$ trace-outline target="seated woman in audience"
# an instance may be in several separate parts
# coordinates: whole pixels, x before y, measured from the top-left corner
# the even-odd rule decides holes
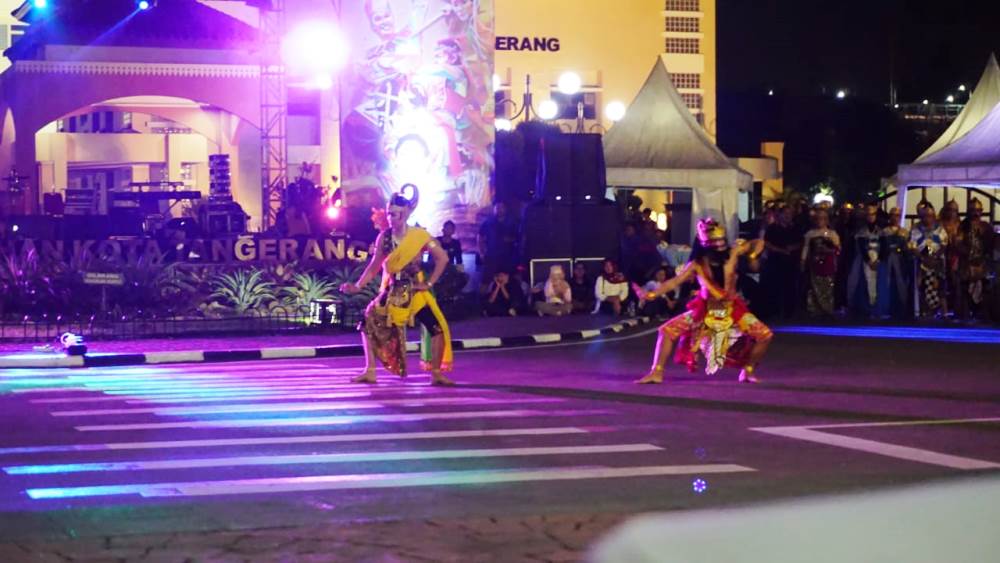
[[[535,304],[535,308],[539,315],[561,316],[572,312],[572,294],[571,289],[565,278],[565,274],[561,265],[553,265],[550,269],[549,275],[543,289],[544,299],[539,299]]]
[[[629,285],[624,275],[619,271],[617,263],[611,259],[606,259],[603,264],[603,271],[596,281],[595,286],[595,293],[596,303],[593,313],[604,312],[610,312],[617,316],[622,315],[623,307],[629,296]]]

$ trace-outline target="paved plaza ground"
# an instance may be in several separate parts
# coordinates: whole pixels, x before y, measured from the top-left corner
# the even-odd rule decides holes
[[[599,341],[458,353],[455,388],[431,388],[425,375],[401,380],[383,373],[376,388],[350,384],[357,358],[87,369],[5,370],[0,386],[0,561],[570,561],[585,558],[588,548],[619,523],[642,513],[700,514],[714,509],[951,481],[963,477],[991,479],[1000,467],[1000,347],[992,343],[964,342],[941,333],[918,334],[919,340],[780,332],[761,372],[764,384],[737,385],[732,370],[710,377],[675,367],[663,386],[639,387],[631,382],[648,367],[653,335],[645,328]]]

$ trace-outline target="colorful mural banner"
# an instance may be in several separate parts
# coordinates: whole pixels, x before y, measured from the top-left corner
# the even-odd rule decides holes
[[[341,157],[343,182],[349,205],[381,205],[390,194],[409,182],[418,186],[421,198],[413,219],[436,234],[444,221],[471,222],[477,210],[490,204],[494,112],[492,86],[494,41],[493,0],[361,0],[343,3],[342,24],[353,52],[350,68],[341,83]]]

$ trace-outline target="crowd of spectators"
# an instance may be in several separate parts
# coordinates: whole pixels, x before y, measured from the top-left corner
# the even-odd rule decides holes
[[[1000,282],[996,273],[1000,251],[1000,237],[983,217],[982,201],[970,199],[966,215],[951,201],[939,212],[927,201],[918,206],[919,220],[903,227],[898,210],[884,210],[875,205],[807,205],[805,200],[767,205],[758,221],[744,226],[743,237],[764,239],[766,248],[757,271],[743,270],[738,287],[759,317],[774,321],[852,319],[856,320],[933,318],[963,321],[1000,321]],[[618,256],[606,258],[599,268],[576,261],[569,271],[555,264],[532,285],[526,264],[518,254],[519,223],[503,204],[496,204],[493,214],[479,226],[478,304],[484,316],[592,314],[665,317],[681,312],[696,286],[690,285],[650,302],[641,302],[635,295],[673,277],[690,253],[689,247],[668,244],[669,234],[659,229],[648,211],[630,213],[622,234]],[[469,282],[461,267],[461,247],[454,237],[454,225],[446,225],[440,241],[456,266],[452,283],[457,289]]]

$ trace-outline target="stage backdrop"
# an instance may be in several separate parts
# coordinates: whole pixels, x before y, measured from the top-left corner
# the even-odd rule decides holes
[[[414,219],[436,235],[446,218],[461,223],[471,222],[476,210],[490,203],[494,111],[492,90],[494,35],[493,24],[493,0],[360,0],[343,3],[342,22],[352,51],[352,63],[341,81],[342,141],[342,174],[350,205],[381,205],[389,194],[408,182],[419,186],[420,200]]]

